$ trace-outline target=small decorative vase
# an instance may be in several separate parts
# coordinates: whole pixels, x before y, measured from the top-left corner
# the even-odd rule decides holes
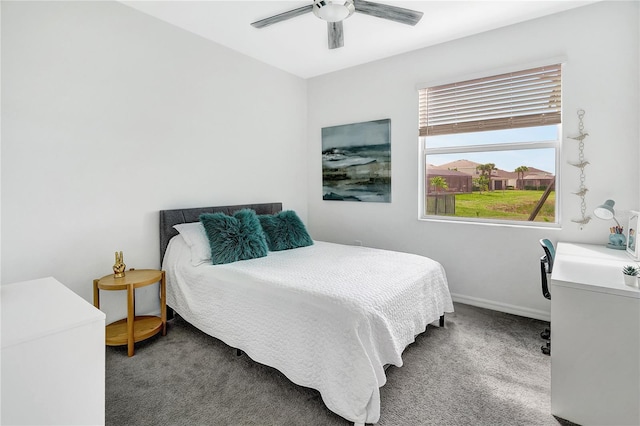
[[[633,275],[629,275],[623,274],[624,280],[625,285],[632,287],[637,287],[638,283],[638,277]]]

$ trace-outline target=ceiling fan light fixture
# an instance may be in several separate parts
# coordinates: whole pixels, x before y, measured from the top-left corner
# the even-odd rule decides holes
[[[354,0],[314,0],[313,9],[313,13],[318,17],[328,22],[338,22],[347,18],[353,14],[355,10]]]

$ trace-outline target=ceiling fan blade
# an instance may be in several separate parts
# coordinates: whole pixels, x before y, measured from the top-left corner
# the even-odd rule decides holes
[[[410,25],[414,26],[419,22],[423,15],[423,12],[413,10],[399,7],[361,0],[355,0],[355,11],[361,13]]]
[[[255,28],[262,28],[276,23],[296,17],[313,11],[313,5],[308,5],[285,12],[251,23]]]
[[[344,46],[344,42],[343,25],[341,20],[337,22],[327,22],[328,36],[328,45],[329,49],[339,48]]]

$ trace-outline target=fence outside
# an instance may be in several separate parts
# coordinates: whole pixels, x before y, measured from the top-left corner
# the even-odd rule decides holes
[[[442,194],[431,194],[427,195],[426,204],[426,210],[427,215],[455,215],[455,194],[448,194],[444,193]]]

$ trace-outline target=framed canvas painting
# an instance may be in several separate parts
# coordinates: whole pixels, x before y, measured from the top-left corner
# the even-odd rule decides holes
[[[390,135],[391,119],[386,119],[322,128],[322,160],[323,182],[323,199],[335,201],[391,202],[391,144]]]

